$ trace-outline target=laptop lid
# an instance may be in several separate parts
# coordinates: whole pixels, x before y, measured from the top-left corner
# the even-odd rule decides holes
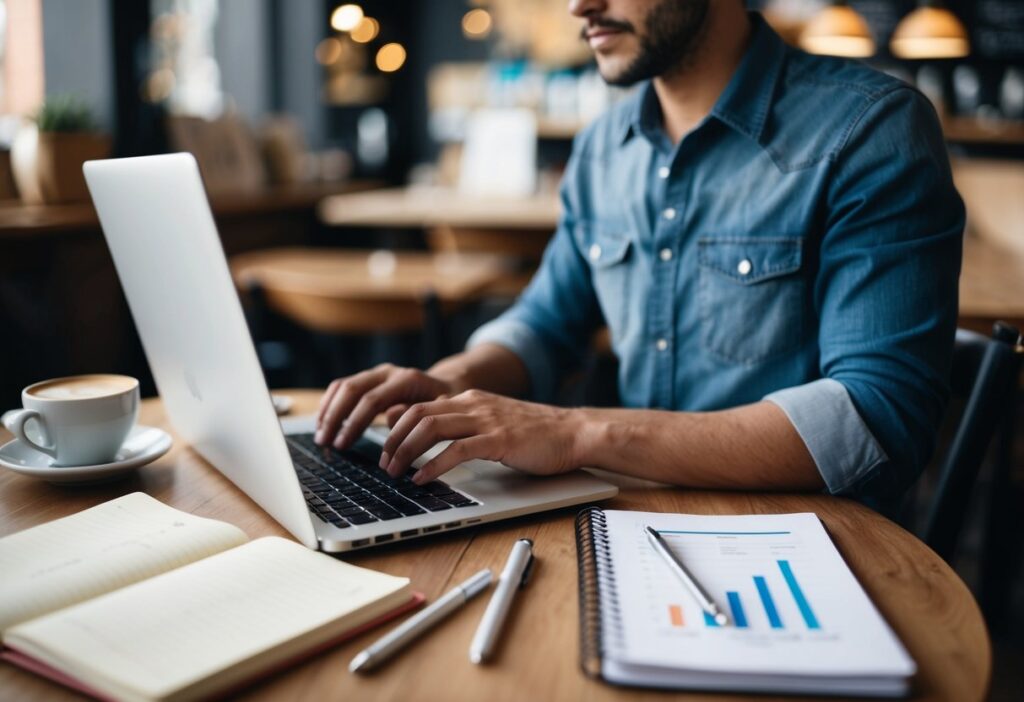
[[[195,159],[188,153],[86,162],[83,171],[134,320],[169,419],[180,436],[306,546],[317,548],[317,539],[232,280]]]

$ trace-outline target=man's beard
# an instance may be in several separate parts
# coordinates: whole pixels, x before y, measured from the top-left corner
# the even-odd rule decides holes
[[[629,86],[640,81],[671,74],[682,69],[692,61],[700,47],[709,7],[709,0],[663,0],[653,8],[644,21],[644,33],[639,36],[640,51],[630,65],[616,75],[601,75],[607,83],[616,86]],[[628,23],[608,22],[609,25],[630,31],[636,30]]]

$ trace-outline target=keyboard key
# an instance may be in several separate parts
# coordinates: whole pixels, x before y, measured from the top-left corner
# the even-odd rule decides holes
[[[350,526],[348,522],[343,518],[339,516],[335,515],[329,520],[330,523],[339,528],[346,528]]]
[[[467,497],[459,493],[453,492],[436,496],[440,499],[455,507],[469,506],[478,504],[478,503]]]
[[[415,498],[416,503],[430,511],[440,511],[450,509],[452,505],[438,498],[430,496],[424,496]]]
[[[385,521],[402,517],[403,515],[398,511],[389,507],[371,507],[367,509],[379,519]]]
[[[422,486],[422,489],[428,493],[435,496],[439,496],[443,494],[448,494],[453,492],[448,485],[440,481],[432,481]]]
[[[350,515],[346,515],[346,519],[352,524],[359,525],[378,521],[378,519],[369,513],[364,512],[360,514]]]

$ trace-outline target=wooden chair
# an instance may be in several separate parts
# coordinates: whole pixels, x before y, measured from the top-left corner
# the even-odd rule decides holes
[[[305,331],[328,336],[363,336],[396,335],[417,332],[421,334],[421,363],[428,366],[445,352],[443,320],[449,315],[473,301],[505,271],[503,259],[492,256],[301,248],[286,248],[257,251],[232,257],[231,268],[236,285],[247,299],[258,323],[254,333],[258,339],[269,325],[265,323],[268,315],[280,318]]]
[[[966,397],[966,405],[949,449],[942,461],[937,486],[922,534],[924,541],[949,563],[954,557],[973,488],[990,444],[998,429],[1011,431],[1012,413],[1016,400],[1021,359],[1024,354],[1020,332],[1007,324],[997,322],[991,339],[974,332],[958,329],[955,344],[952,378],[952,393]],[[1008,465],[999,469],[1008,471]]]

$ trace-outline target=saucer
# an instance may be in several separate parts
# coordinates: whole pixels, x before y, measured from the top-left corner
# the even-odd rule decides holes
[[[50,465],[52,458],[25,445],[16,439],[0,446],[0,466],[21,474],[55,483],[77,484],[110,480],[151,462],[162,456],[171,448],[172,442],[171,436],[159,428],[137,425],[131,431],[112,463],[82,466],[55,467]]]

